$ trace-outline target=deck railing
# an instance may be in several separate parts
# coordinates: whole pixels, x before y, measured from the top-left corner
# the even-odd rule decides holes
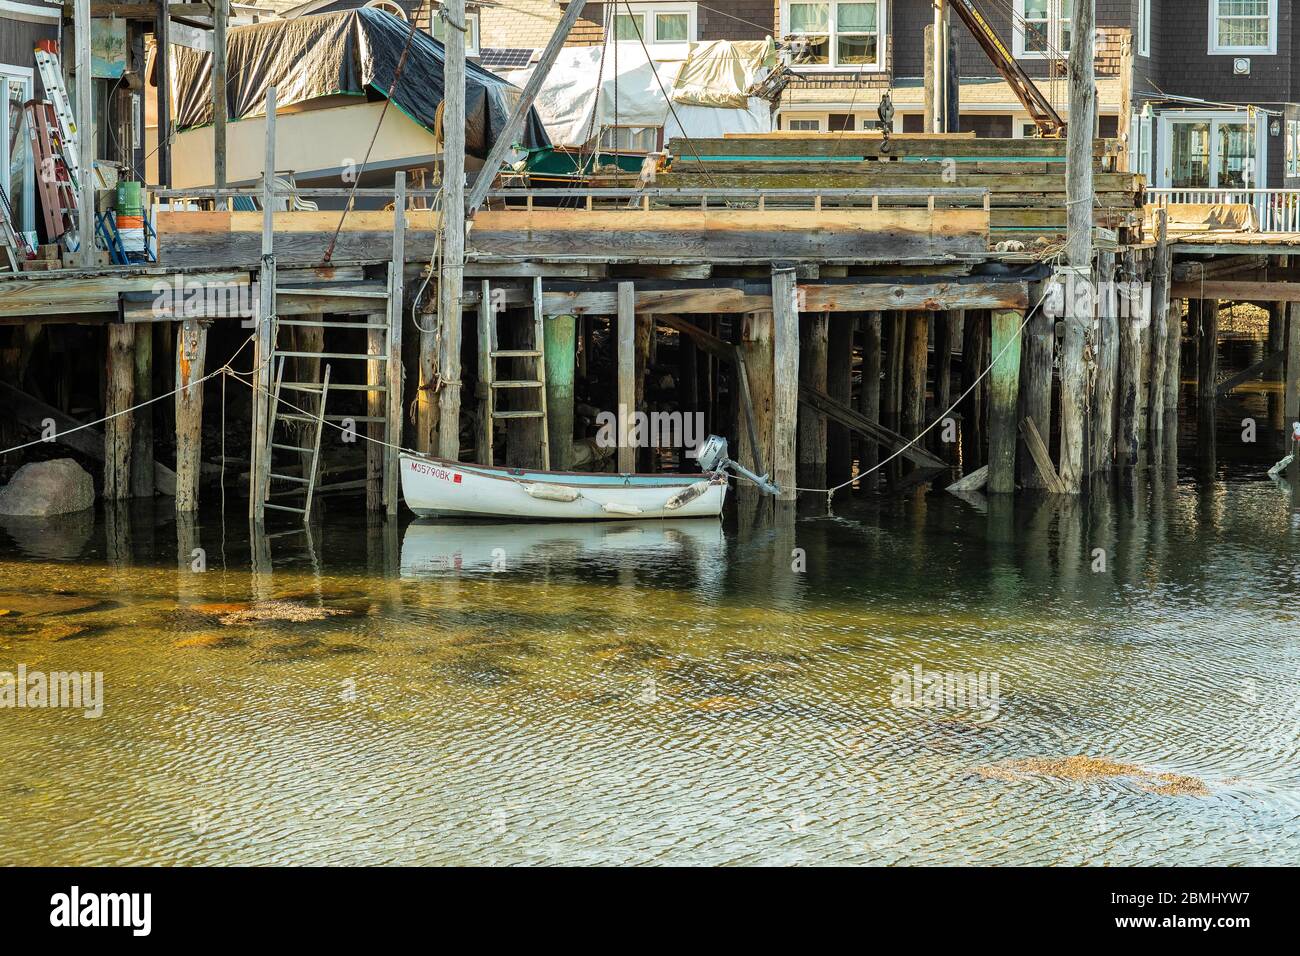
[[[1234,189],[1154,188],[1147,190],[1148,203],[1159,206],[1186,204],[1249,204],[1255,209],[1260,233],[1300,233],[1300,189]]]

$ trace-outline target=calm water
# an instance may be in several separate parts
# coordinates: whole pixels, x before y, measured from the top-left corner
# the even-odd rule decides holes
[[[838,504],[836,517],[731,515],[722,528],[709,521],[579,528],[367,524],[366,516],[330,511],[310,543],[299,533],[270,541],[271,574],[253,572],[245,521],[235,508],[179,530],[165,508],[34,529],[6,519],[0,550],[0,669],[103,671],[105,706],[98,721],[67,710],[0,710],[0,863],[853,863],[1300,863],[1300,590],[1295,559],[1300,507],[1288,492],[1256,477],[1205,482],[1161,478],[1082,504],[1004,506],[937,495]],[[1200,778],[1208,795],[1156,796],[1129,780],[987,779],[976,770],[1008,759],[1079,754]],[[890,676],[914,668],[998,674],[997,716],[892,706]],[[352,612],[323,620],[221,624],[219,616],[266,598]],[[189,570],[195,542],[207,551],[207,572]],[[1106,570],[1094,573],[1094,547],[1106,551]],[[791,570],[796,547],[807,570]]]

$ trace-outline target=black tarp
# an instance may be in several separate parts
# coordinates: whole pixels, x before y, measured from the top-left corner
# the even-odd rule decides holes
[[[444,50],[442,44],[391,14],[371,7],[352,11],[276,21],[231,29],[227,44],[227,102],[231,120],[263,114],[268,88],[276,87],[278,108],[336,95],[387,96],[409,36],[410,50],[390,101],[412,119],[436,135],[437,113],[444,91]],[[522,90],[468,61],[466,65],[466,154],[484,159],[522,96]],[[211,54],[173,46],[177,126],[181,130],[211,123]],[[530,110],[516,141],[529,148],[551,144],[535,108]]]

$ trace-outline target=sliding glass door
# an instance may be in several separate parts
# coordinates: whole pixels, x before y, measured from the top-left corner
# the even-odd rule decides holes
[[[0,160],[0,183],[13,211],[15,228],[28,233],[35,230],[35,204],[33,166],[22,105],[32,97],[32,71],[0,63]]]
[[[1161,138],[1158,185],[1177,189],[1257,189],[1265,186],[1259,171],[1266,170],[1267,116],[1261,113],[1250,114],[1245,111],[1217,111],[1213,112],[1180,112],[1166,113],[1160,117]]]

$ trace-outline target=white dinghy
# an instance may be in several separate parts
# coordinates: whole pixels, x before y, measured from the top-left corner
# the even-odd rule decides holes
[[[652,475],[537,471],[466,464],[404,453],[400,458],[402,489],[408,507],[422,517],[495,518],[513,520],[597,521],[627,519],[720,517],[729,481],[726,467],[746,473],[726,457],[726,441],[714,436],[703,445],[698,456],[704,475]],[[770,491],[772,487],[764,478],[755,480]]]

